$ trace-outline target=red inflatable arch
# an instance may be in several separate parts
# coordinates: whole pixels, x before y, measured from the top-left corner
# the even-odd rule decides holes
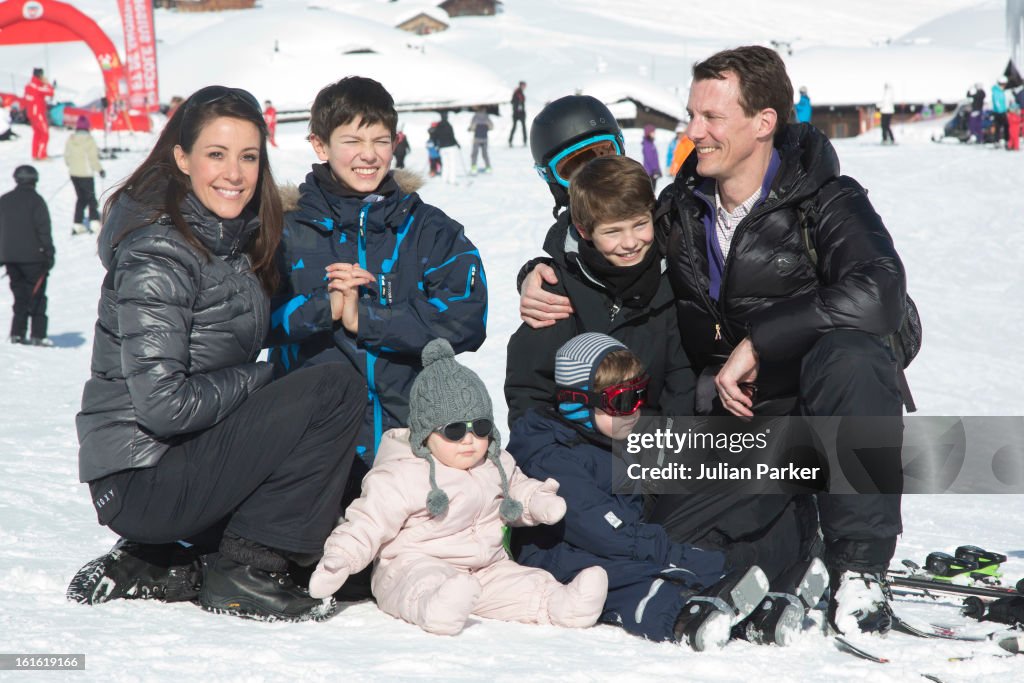
[[[55,0],[8,0],[0,3],[0,45],[31,44],[84,41],[94,53],[103,76],[109,112],[120,112],[114,122],[114,128],[149,129],[147,117],[145,126],[140,126],[136,116],[129,119],[127,112],[122,111],[127,89],[123,66],[116,48],[110,39],[94,21],[71,5]]]

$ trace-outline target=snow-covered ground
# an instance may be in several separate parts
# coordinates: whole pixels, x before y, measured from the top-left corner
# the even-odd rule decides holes
[[[85,486],[78,483],[74,418],[88,371],[101,271],[93,239],[69,235],[74,196],[60,157],[40,164],[40,192],[50,204],[58,259],[48,287],[53,350],[0,344],[0,651],[7,653],[86,653],[87,669],[72,680],[170,680],[199,675],[206,680],[392,680],[414,678],[473,680],[649,680],[749,681],[769,675],[778,681],[908,681],[928,672],[948,681],[1020,679],[1020,658],[979,657],[954,663],[948,657],[995,652],[995,645],[918,640],[896,635],[871,644],[894,660],[884,666],[840,654],[811,626],[789,649],[732,643],[721,652],[697,654],[676,646],[644,642],[608,625],[581,631],[476,620],[457,638],[434,637],[381,613],[370,603],[352,605],[324,624],[268,625],[209,615],[192,606],[125,601],[92,608],[66,603],[63,590],[78,566],[109,548],[115,536],[96,523]],[[1024,291],[1021,180],[1024,176],[1024,156],[990,149],[928,141],[938,123],[895,126],[898,147],[881,147],[874,131],[868,137],[835,141],[845,171],[863,183],[893,236],[908,271],[909,287],[924,318],[925,345],[908,376],[923,415],[1024,415],[1024,367],[1015,351],[1024,335],[1019,292]],[[460,42],[453,29],[444,47],[466,57],[474,55],[512,84],[521,77],[543,91],[550,68],[588,70],[576,56],[589,30],[599,44],[615,35],[604,21],[631,32],[626,60],[645,51],[640,34],[688,36],[690,60],[698,43],[762,41],[781,33],[826,41],[833,28],[836,44],[866,44],[879,35],[895,36],[971,2],[952,0],[897,3],[828,3],[810,20],[806,3],[773,2],[771,13],[752,0],[733,0],[710,21],[676,3],[643,2],[625,18],[619,1],[573,0],[550,5],[540,0],[517,0],[496,20],[520,30],[487,37],[485,19],[468,20]],[[463,224],[483,255],[491,293],[488,340],[479,352],[462,357],[490,386],[501,426],[506,416],[501,398],[507,339],[518,323],[514,276],[522,262],[536,254],[551,220],[549,194],[532,169],[528,150],[504,146],[504,120],[491,137],[494,172],[453,187],[431,180],[420,193]],[[926,553],[972,543],[1008,553],[1007,575],[1024,577],[1024,542],[1019,531],[1024,496],[915,495],[904,498],[904,527],[896,557],[922,561]],[[298,181],[312,160],[303,124],[282,124],[272,159],[277,178]],[[133,150],[107,162],[106,188],[129,173],[142,158],[152,138],[126,135],[109,141]],[[8,191],[13,167],[28,160],[28,128],[17,127],[22,139],[0,144],[0,191]],[[408,162],[416,171],[425,169],[424,132],[431,115],[402,117],[414,146]],[[953,602],[940,605],[910,604],[902,609],[935,620],[960,622]],[[531,36],[542,36],[550,51],[527,62],[514,60],[529,51]],[[721,15],[765,18],[763,25],[724,25]],[[6,325],[11,299],[5,281],[0,288],[0,324]],[[107,16],[117,13],[115,4],[91,0],[82,4]],[[54,130],[49,150],[59,156],[67,133]],[[628,152],[639,156],[639,130],[626,132]],[[453,123],[463,140],[469,116],[460,114]],[[185,17],[166,15],[181,33],[189,31]],[[607,51],[608,72],[627,70]],[[72,679],[66,674],[32,674],[50,680]],[[0,672],[0,680],[19,680],[19,674]],[[337,76],[324,69],[324,82]]]

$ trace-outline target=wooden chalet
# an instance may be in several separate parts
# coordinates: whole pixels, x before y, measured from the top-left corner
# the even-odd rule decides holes
[[[502,3],[498,0],[446,0],[438,5],[447,12],[450,17],[467,16],[493,16],[499,11]]]
[[[255,7],[257,0],[154,0],[154,6],[170,9],[175,9],[180,12],[212,12],[226,10],[251,9]]]
[[[426,35],[446,30],[450,27],[448,24],[424,12],[419,12],[413,16],[398,23],[395,27],[418,35]]]

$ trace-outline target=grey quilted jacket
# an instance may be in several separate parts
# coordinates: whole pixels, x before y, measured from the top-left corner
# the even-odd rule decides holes
[[[99,240],[100,258],[107,271],[101,290],[89,380],[84,387],[81,412],[77,416],[80,482],[90,481],[121,470],[154,466],[170,446],[185,435],[212,427],[240,406],[251,393],[271,382],[272,370],[268,363],[256,362],[268,324],[269,303],[244,252],[259,227],[257,219],[220,220],[190,194],[182,205],[182,214],[196,236],[213,254],[207,261],[174,227],[167,215],[132,231],[114,246],[114,239],[128,227],[146,223],[140,204],[124,195],[105,220]]]

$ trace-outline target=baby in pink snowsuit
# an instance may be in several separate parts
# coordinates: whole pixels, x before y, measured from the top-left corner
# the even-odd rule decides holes
[[[324,556],[310,579],[310,595],[317,598],[333,595],[349,577],[377,558],[370,585],[382,611],[438,634],[457,635],[471,614],[501,620],[578,627],[593,626],[601,613],[607,593],[607,575],[602,567],[588,567],[566,586],[544,570],[520,566],[510,559],[503,546],[503,525],[555,524],[565,515],[566,505],[553,478],[542,482],[524,476],[509,453],[502,451],[487,390],[477,375],[455,361],[450,343],[439,338],[426,345],[422,355],[424,368],[411,387],[409,429],[394,429],[384,433],[373,467],[363,480],[361,497],[348,507],[345,521],[327,538]]]

